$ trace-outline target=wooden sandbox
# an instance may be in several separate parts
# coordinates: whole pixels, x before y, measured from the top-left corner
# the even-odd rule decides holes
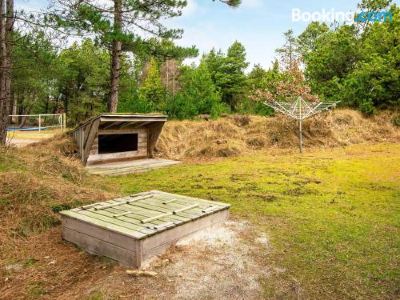
[[[229,216],[229,204],[155,191],[150,191],[108,201],[89,205],[62,212],[62,233],[64,239],[71,242],[93,254],[105,256],[118,261],[123,265],[131,267],[140,268],[143,261],[161,253],[183,237],[212,225],[224,222]]]

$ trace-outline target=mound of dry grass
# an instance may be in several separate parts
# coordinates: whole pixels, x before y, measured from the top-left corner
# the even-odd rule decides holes
[[[298,127],[296,122],[280,114],[274,117],[244,116],[232,116],[210,121],[171,121],[166,124],[157,145],[158,156],[182,160],[232,156],[257,150],[265,150],[273,148],[284,149],[296,149],[298,145]],[[341,109],[316,116],[304,122],[304,139],[305,147],[332,147],[363,143],[386,142],[400,142],[400,128],[393,124],[393,113],[387,112],[382,112],[370,118],[366,118],[359,112],[347,109]]]
[[[33,234],[40,233],[60,223],[57,211],[78,206],[84,203],[108,199],[113,195],[97,187],[100,183],[100,179],[89,177],[77,159],[73,157],[74,145],[67,136],[59,136],[50,140],[20,149],[12,148],[2,149],[0,164],[0,250],[0,260],[6,258],[8,252],[4,249],[11,239],[18,244],[18,240],[26,238]]]

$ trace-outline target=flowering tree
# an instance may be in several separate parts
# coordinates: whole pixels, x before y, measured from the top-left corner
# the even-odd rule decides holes
[[[294,63],[285,74],[285,78],[276,85],[276,90],[272,92],[268,90],[256,90],[252,97],[255,101],[263,101],[264,104],[284,114],[293,119],[297,120],[299,125],[299,147],[301,154],[303,151],[303,145],[302,124],[304,120],[324,110],[327,110],[332,107],[336,106],[337,102],[322,102],[317,96],[312,94],[309,86],[305,82],[304,77],[297,63]]]

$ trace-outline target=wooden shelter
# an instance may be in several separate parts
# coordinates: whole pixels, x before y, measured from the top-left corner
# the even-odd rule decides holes
[[[155,145],[164,124],[167,120],[166,115],[156,115],[152,114],[148,115],[138,114],[102,114],[88,120],[72,131],[73,137],[77,144],[80,158],[84,165],[89,165],[123,161],[145,158],[152,158]]]
[[[89,205],[62,212],[62,233],[64,239],[73,243],[93,254],[102,255],[119,261],[122,265],[139,268],[145,260],[161,253],[183,237],[212,225],[224,222],[229,216],[229,205],[224,203],[200,199],[157,191],[150,191],[108,201]]]

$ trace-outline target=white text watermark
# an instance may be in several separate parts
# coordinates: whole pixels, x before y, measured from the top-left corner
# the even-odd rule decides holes
[[[307,23],[312,22],[335,23],[333,22],[344,23],[351,23],[358,22],[356,23],[377,22],[393,22],[393,14],[389,11],[372,11],[366,12],[344,11],[338,11],[334,9],[323,9],[320,11],[304,11],[298,8],[292,8],[292,22],[305,22]]]

